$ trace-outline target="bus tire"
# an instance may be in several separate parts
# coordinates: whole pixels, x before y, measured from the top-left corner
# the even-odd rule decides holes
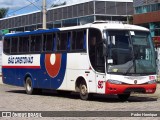
[[[38,89],[35,89],[34,90],[32,81],[30,77],[27,77],[25,81],[25,85],[26,93],[30,95],[31,95],[37,92]]]
[[[118,96],[119,100],[124,101],[128,101],[126,100],[130,97],[130,93],[126,94],[118,94]]]
[[[87,100],[91,99],[92,94],[89,94],[88,91],[87,86],[85,82],[86,81],[81,81],[79,88],[80,90],[80,98],[83,100]]]

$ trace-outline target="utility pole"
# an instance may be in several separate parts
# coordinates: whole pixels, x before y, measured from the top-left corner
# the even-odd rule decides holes
[[[47,14],[46,7],[46,0],[43,0],[42,10],[43,14],[43,29],[46,29],[46,12]]]

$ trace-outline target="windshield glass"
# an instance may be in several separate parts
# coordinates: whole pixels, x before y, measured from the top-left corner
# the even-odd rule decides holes
[[[107,39],[108,43],[108,60],[107,58],[108,71],[109,73],[130,74],[151,74],[156,73],[156,69],[155,58],[154,50],[153,46],[149,32],[135,31],[109,30],[111,31],[107,31],[107,35],[108,35]]]

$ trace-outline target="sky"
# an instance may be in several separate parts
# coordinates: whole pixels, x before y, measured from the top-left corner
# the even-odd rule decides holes
[[[0,8],[9,8],[8,15],[7,13],[6,17],[13,16],[21,14],[24,14],[32,12],[41,10],[42,8],[42,0],[0,0]],[[73,4],[79,2],[84,2],[89,0],[47,0],[46,0],[47,8],[50,8],[51,5],[56,4],[63,3],[65,1],[68,3],[66,4]],[[120,1],[122,0],[118,0]],[[130,0],[132,1],[134,0]],[[32,4],[33,3],[35,4]]]

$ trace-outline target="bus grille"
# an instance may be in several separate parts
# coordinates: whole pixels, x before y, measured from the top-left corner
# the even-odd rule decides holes
[[[145,93],[145,89],[143,88],[128,88],[123,92],[125,93],[129,93],[133,92],[138,93]]]

